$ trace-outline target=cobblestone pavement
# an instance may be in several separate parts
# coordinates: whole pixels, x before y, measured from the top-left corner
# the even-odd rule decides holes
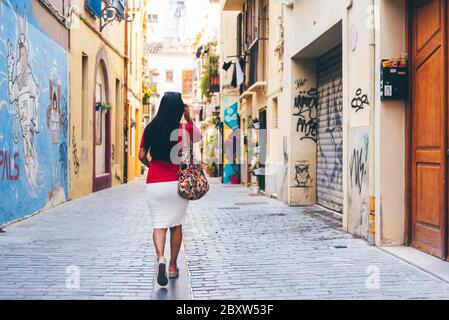
[[[149,299],[152,294],[155,258],[150,243],[149,218],[145,204],[142,199],[143,183],[139,181],[90,195],[67,203],[6,228],[7,233],[0,235],[0,299]],[[79,289],[77,289],[77,276],[79,272]]]
[[[430,299],[449,299],[449,284],[406,263],[375,247],[368,246],[366,242],[332,227],[315,218],[314,208],[291,208],[277,201],[263,197],[249,197],[245,189],[238,187],[229,187],[217,185],[206,199],[191,204],[190,208],[189,223],[185,231],[187,257],[190,269],[193,298],[198,299]]]
[[[434,277],[392,256],[326,224],[314,214],[315,208],[290,208],[276,201],[263,197],[249,197],[245,188],[223,186],[214,184],[208,196],[199,202],[193,202],[189,208],[189,216],[185,231],[185,247],[191,280],[191,290],[195,299],[277,299],[358,298],[377,299],[382,298],[405,299],[449,298],[449,284]],[[190,293],[188,279],[183,279],[163,290],[154,285],[154,251],[151,241],[149,214],[142,196],[144,181],[140,180],[129,184],[77,199],[6,228],[6,233],[0,235],[0,299],[158,299],[185,298],[185,292]],[[79,273],[79,289],[76,281]]]

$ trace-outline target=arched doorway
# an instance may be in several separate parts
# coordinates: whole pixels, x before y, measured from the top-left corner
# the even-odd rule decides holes
[[[94,148],[93,152],[94,156],[93,175],[93,192],[99,191],[111,187],[111,157],[110,126],[111,110],[107,111],[101,106],[110,102],[109,99],[108,74],[105,59],[101,56],[105,54],[101,50],[97,58],[95,70],[94,105],[93,112],[94,116],[93,120],[93,144]]]

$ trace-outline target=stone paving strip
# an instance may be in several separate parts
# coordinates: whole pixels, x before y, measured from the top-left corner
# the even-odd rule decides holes
[[[203,200],[191,204],[189,215],[189,222],[185,231],[185,240],[188,264],[192,278],[191,283],[194,299],[449,299],[449,284],[398,259],[378,248],[370,246],[364,241],[335,228],[314,217],[315,208],[291,208],[277,201],[263,197],[250,197],[242,187],[225,187],[216,184],[211,193]]]

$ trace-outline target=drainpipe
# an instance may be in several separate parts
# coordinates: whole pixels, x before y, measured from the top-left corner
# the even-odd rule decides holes
[[[128,23],[130,22],[125,21],[125,35],[124,44],[125,48],[124,57],[124,100],[123,130],[124,138],[124,143],[123,176],[123,183],[128,183],[128,157],[129,143],[128,138],[129,126],[128,122],[129,114],[128,87],[128,76],[129,60],[128,53],[129,55],[128,38]],[[126,12],[129,9],[125,8]]]
[[[369,55],[370,77],[370,102],[371,106],[370,111],[370,125],[369,134],[370,138],[369,147],[369,190],[370,194],[369,201],[369,218],[368,241],[369,245],[375,245],[375,202],[375,151],[375,119],[376,95],[376,27],[377,23],[376,18],[376,0],[371,0],[370,3],[372,9],[371,14],[373,15],[372,20],[372,24],[369,36]]]

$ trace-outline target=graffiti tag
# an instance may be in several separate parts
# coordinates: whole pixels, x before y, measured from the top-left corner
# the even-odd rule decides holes
[[[72,129],[72,152],[73,160],[74,172],[77,177],[79,173],[80,161],[79,162],[77,147],[75,133],[75,126],[73,126]]]
[[[368,96],[365,94],[362,95],[362,89],[358,88],[356,92],[356,97],[353,98],[351,104],[352,108],[356,110],[354,111],[357,112],[364,109],[366,107],[364,106],[369,106]]]
[[[365,146],[361,148],[354,149],[350,161],[350,174],[351,186],[352,188],[356,187],[361,195],[362,192],[363,184],[367,175],[368,148],[368,139],[365,135]]]
[[[295,82],[295,86],[296,90],[298,90],[302,87],[307,83],[307,79],[301,78],[299,80],[298,78]]]

